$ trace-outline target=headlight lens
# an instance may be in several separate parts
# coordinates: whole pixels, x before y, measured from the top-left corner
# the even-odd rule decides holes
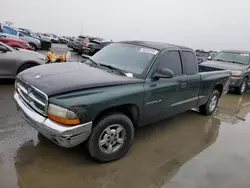
[[[232,76],[241,76],[242,72],[243,71],[232,71]]]
[[[80,124],[80,120],[77,114],[70,110],[53,104],[49,104],[48,111],[48,116],[50,119],[63,124],[68,125],[75,125]]]

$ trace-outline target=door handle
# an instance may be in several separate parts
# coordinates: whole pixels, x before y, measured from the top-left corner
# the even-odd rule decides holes
[[[187,87],[187,83],[181,83],[181,88],[186,88]]]

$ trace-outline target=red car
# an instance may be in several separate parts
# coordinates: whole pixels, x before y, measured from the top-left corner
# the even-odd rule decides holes
[[[20,48],[28,50],[32,50],[31,46],[25,41],[19,39],[13,38],[8,37],[0,35],[0,42],[2,42],[9,46],[14,47]]]

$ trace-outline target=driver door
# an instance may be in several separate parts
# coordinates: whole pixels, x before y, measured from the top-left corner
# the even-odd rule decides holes
[[[7,47],[4,45],[0,44],[0,74],[0,78],[11,78],[15,77],[16,71],[16,60],[15,60],[13,52]],[[8,51],[6,51],[2,49],[6,49]]]
[[[176,50],[166,51],[161,52],[161,53],[156,61],[154,70],[158,70],[162,68],[167,68],[173,71],[175,75],[171,78],[165,78],[153,79],[151,75],[146,81],[144,85],[145,94],[144,95],[144,117],[145,123],[143,122],[142,124],[146,124],[171,116],[180,112],[183,110],[182,101],[185,95],[184,91],[187,86],[187,82],[186,75],[183,75],[183,72],[181,59],[180,52]]]

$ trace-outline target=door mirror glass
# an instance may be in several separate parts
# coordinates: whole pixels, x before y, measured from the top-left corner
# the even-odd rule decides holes
[[[172,70],[165,68],[163,68],[161,69],[153,75],[153,78],[170,78],[174,77],[174,72]]]
[[[0,52],[4,53],[8,51],[9,51],[6,47],[2,46],[0,46]]]

